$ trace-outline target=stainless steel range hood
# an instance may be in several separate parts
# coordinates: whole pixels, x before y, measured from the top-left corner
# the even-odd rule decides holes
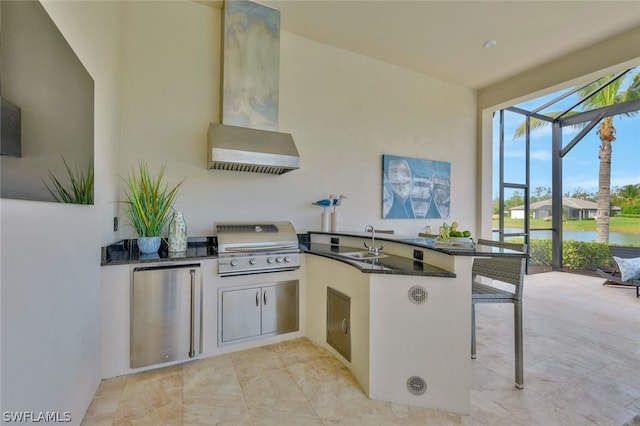
[[[275,9],[248,1],[225,1],[223,5],[222,22],[221,95],[220,124],[211,123],[208,130],[208,168],[213,169],[274,174],[281,174],[300,168],[300,156],[291,135],[278,132],[279,72],[280,12]],[[261,46],[259,52],[247,46]],[[245,22],[239,32],[237,22]]]
[[[291,134],[221,124],[211,123],[208,132],[208,147],[210,156],[208,169],[215,169],[275,174],[281,174],[300,168],[300,158]]]

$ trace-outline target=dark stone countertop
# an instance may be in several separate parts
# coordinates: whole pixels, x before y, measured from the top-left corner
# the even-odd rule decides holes
[[[141,254],[138,248],[136,239],[127,239],[116,242],[108,246],[102,247],[101,254],[101,266],[118,265],[140,263],[145,263],[190,260],[209,258],[216,258],[217,254],[215,237],[189,237],[187,241],[187,249],[184,253],[169,254],[166,241],[163,238],[161,246],[157,254]]]
[[[424,248],[456,256],[493,257],[525,257],[528,255],[522,252],[513,250],[476,244],[453,244],[439,243],[435,238],[423,237],[414,237],[390,234],[376,233],[376,240],[400,243],[420,248]],[[320,232],[312,231],[308,234],[321,234],[335,236],[370,238],[372,234],[363,232],[338,231],[336,232]]]
[[[451,278],[456,278],[455,274],[438,267],[408,258],[392,255],[374,259],[364,259],[360,260],[350,259],[340,255],[340,253],[357,251],[352,247],[348,247],[331,245],[314,243],[304,244],[299,245],[302,251],[308,253],[325,257],[345,263],[355,267],[364,273],[423,276],[427,276]]]

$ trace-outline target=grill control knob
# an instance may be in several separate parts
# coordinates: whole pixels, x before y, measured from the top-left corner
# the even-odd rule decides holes
[[[269,257],[267,260],[268,265],[269,264],[273,264],[275,260],[273,257]]]
[[[238,265],[238,261],[236,260],[231,260],[230,263],[231,266],[234,267]]]
[[[255,265],[257,261],[256,262],[256,258],[249,258],[251,259],[249,261],[250,265]]]
[[[283,258],[281,257],[277,257],[276,260],[277,263],[281,263],[283,262]]]
[[[292,261],[290,260],[292,260],[290,256],[285,256],[284,258],[284,262],[287,263]]]

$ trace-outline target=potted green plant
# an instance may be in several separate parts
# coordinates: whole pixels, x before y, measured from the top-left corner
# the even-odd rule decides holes
[[[56,202],[78,204],[93,204],[94,186],[94,174],[93,161],[89,161],[86,175],[77,165],[73,171],[63,156],[61,156],[67,173],[67,183],[65,184],[64,180],[59,178],[49,169],[50,186],[44,179],[41,179],[43,183]]]
[[[138,234],[138,246],[142,254],[156,253],[160,246],[160,237],[163,229],[170,219],[169,213],[172,208],[174,200],[183,181],[170,188],[162,182],[166,165],[162,166],[157,176],[152,176],[149,172],[147,165],[143,162],[139,162],[137,170],[132,170],[124,181],[126,185],[125,192],[126,199],[124,202],[128,208],[129,222]]]

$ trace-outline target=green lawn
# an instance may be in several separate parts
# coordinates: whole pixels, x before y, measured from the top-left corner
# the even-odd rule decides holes
[[[610,220],[610,232],[616,232],[630,234],[640,234],[640,218],[620,217],[612,217]],[[596,220],[570,220],[563,222],[563,230],[572,231],[596,231]],[[539,219],[531,219],[530,223],[531,229],[547,229],[551,227],[551,221],[546,221]],[[524,223],[524,219],[517,219],[505,218],[505,227],[510,228],[522,228]],[[493,220],[494,229],[498,227],[498,220]]]

